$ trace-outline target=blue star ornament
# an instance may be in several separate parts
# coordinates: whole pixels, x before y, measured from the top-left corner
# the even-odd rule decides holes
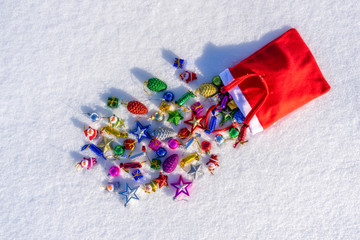
[[[149,133],[148,134],[148,130],[150,126],[150,125],[145,126],[145,127],[141,125],[142,124],[138,121],[137,120],[136,125],[137,125],[135,129],[131,131],[128,132],[135,135],[136,135],[138,142],[141,142],[142,139],[145,138],[151,139],[151,137]]]
[[[122,192],[119,192],[119,194],[125,196],[126,198],[125,207],[126,207],[128,203],[131,199],[135,199],[139,200],[139,199],[136,194],[137,189],[138,191],[139,186],[136,187],[132,189],[127,183],[126,186],[126,190]]]

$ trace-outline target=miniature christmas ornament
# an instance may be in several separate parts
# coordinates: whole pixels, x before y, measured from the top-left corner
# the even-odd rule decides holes
[[[216,86],[211,83],[204,83],[196,90],[195,94],[196,93],[198,92],[201,96],[206,97],[210,97],[216,94],[217,93],[217,89]]]
[[[218,87],[222,85],[222,82],[220,77],[219,76],[215,76],[214,78],[213,76],[212,82],[214,85]]]
[[[157,138],[153,138],[149,143],[148,147],[155,151],[156,151],[160,148],[161,144],[161,140],[160,142]]]
[[[189,90],[188,91],[188,92],[184,94],[181,98],[174,102],[178,105],[181,106],[183,106],[190,98],[190,97],[194,98],[195,96],[195,94]]]
[[[240,131],[236,128],[231,128],[229,131],[229,136],[232,138],[236,138],[239,134]]]
[[[156,192],[156,190],[158,187],[158,183],[153,180],[153,181],[150,182],[145,184],[144,189],[145,192],[147,193]]]
[[[162,91],[167,89],[167,87],[166,83],[161,80],[157,78],[151,78],[143,83],[145,83],[145,84],[151,91],[158,92]]]
[[[100,117],[98,113],[94,112],[92,113],[86,113],[89,117],[91,120],[91,121],[95,122],[100,120]]]
[[[109,117],[108,118],[109,123],[111,127],[115,128],[116,127],[123,127],[124,125],[124,121],[118,117],[115,114]]]
[[[187,71],[185,71],[181,73],[180,76],[181,80],[186,81],[186,83],[188,83],[197,79],[196,73]]]
[[[125,152],[124,147],[120,145],[118,145],[114,148],[114,152],[115,156],[123,156]]]
[[[115,97],[108,97],[107,104],[108,107],[113,108],[117,108],[119,103],[119,99]]]
[[[188,143],[186,143],[184,148],[187,149],[195,143],[198,143],[199,146],[199,144],[197,140],[198,137],[201,137],[201,135],[197,133],[194,133],[196,134],[192,136],[187,142]]]
[[[168,176],[165,175],[161,172],[160,171],[158,178],[154,179],[154,181],[158,183],[158,186],[160,190],[163,186],[168,186],[168,184],[167,180]]]
[[[81,151],[82,151],[89,148],[91,150],[97,155],[101,157],[106,160],[107,160],[105,156],[103,154],[103,150],[97,146],[93,144],[88,144],[84,145],[81,149]]]
[[[213,155],[213,153],[210,157],[209,161],[205,164],[208,166],[208,170],[209,170],[212,175],[213,173],[217,166],[218,167],[219,167],[218,160],[218,159],[217,155]]]
[[[186,128],[182,128],[179,132],[178,134],[179,138],[183,139],[188,138],[189,138],[191,134],[190,130],[189,130]]]
[[[183,122],[191,126],[191,132],[194,132],[198,127],[203,128],[205,127],[202,124],[202,122],[204,118],[204,116],[200,117],[201,116],[197,116],[194,114],[193,113],[191,119],[190,119]]]
[[[181,175],[180,174],[178,182],[170,184],[175,188],[176,188],[176,192],[174,198],[175,199],[182,193],[188,196],[189,196],[188,188],[192,183],[193,182],[188,182],[184,181]]]
[[[228,110],[223,110],[219,113],[221,114],[221,118],[220,125],[222,125],[227,121],[231,120],[232,118],[232,114],[231,114],[232,112]]]
[[[102,140],[98,145],[99,147],[103,149],[103,153],[107,153],[105,152],[112,150],[111,144],[113,140],[114,139],[109,139],[105,137],[104,136]]]
[[[165,159],[165,161],[164,161],[162,166],[164,171],[164,172],[169,173],[173,172],[175,169],[177,165],[178,161],[178,155],[176,154],[174,154]]]
[[[92,167],[97,163],[96,158],[89,158],[83,157],[83,160],[82,160],[74,166],[78,169],[76,170],[79,171],[84,168],[88,168],[86,169],[88,170]]]
[[[116,166],[112,166],[109,170],[109,175],[112,175],[110,176],[115,177],[119,175],[120,173],[120,168]]]
[[[161,122],[164,118],[164,116],[161,112],[157,112],[153,115],[155,120],[159,122]]]
[[[164,100],[167,102],[172,102],[174,98],[174,94],[171,92],[165,92],[163,96]]]
[[[233,118],[236,122],[241,123],[243,123],[245,119],[245,118],[241,111],[239,110],[237,111],[233,114]]]
[[[170,109],[170,104],[164,101],[160,104],[159,109],[159,110],[165,113],[167,113]]]
[[[135,147],[135,140],[131,139],[126,139],[124,142],[124,148],[127,149],[133,150]]]
[[[196,116],[200,116],[199,115],[203,110],[204,108],[200,102],[197,102],[195,103],[191,106],[192,112],[193,110],[196,115]]]
[[[119,189],[121,185],[120,182],[109,182],[106,187],[104,185],[103,188],[109,192],[113,192],[118,189]]]
[[[133,199],[139,200],[139,199],[136,194],[137,189],[138,191],[139,186],[138,186],[134,188],[129,187],[128,183],[127,185],[126,183],[126,190],[122,192],[119,192],[119,194],[125,196],[126,198],[125,207],[126,207],[130,200]]]
[[[142,152],[135,154],[131,156],[129,156],[130,161],[131,160],[134,160],[143,156],[146,155],[145,152]]]
[[[174,110],[176,111],[171,111],[167,112],[169,113],[169,116],[167,120],[168,122],[172,122],[173,123],[177,126],[179,121],[183,119],[183,116],[178,112],[180,111]]]
[[[142,163],[138,162],[129,162],[127,163],[120,163],[120,168],[125,169],[123,170],[138,168],[142,168]]]
[[[143,178],[143,175],[139,169],[138,169],[134,171],[133,170],[132,175],[135,181],[137,181],[142,178]]]
[[[171,149],[175,149],[178,148],[179,144],[179,143],[176,139],[172,138],[174,139],[170,139],[168,143],[168,145]]]
[[[137,138],[138,142],[141,142],[142,139],[145,138],[151,139],[151,137],[148,132],[148,128],[149,130],[150,125],[148,125],[144,127],[143,127],[139,121],[137,121],[136,124],[137,125],[136,129],[135,129],[131,131],[128,132],[134,134]]]
[[[159,127],[154,131],[152,135],[156,138],[161,141],[176,136],[176,132],[173,129],[165,127]]]
[[[84,130],[85,136],[88,137],[89,140],[91,141],[97,137],[98,135],[98,130],[95,129],[90,126],[89,127],[89,128]]]
[[[155,170],[160,170],[161,166],[161,160],[157,158],[153,159],[150,161],[150,167]]]
[[[180,163],[180,167],[184,169],[185,166],[189,164],[195,160],[199,161],[200,160],[199,158],[199,154],[196,152],[195,152],[191,154],[182,159]]]
[[[231,101],[228,101],[227,106],[231,109],[229,110],[233,110],[237,108],[237,106],[234,100],[229,100]]]
[[[218,134],[215,136],[215,142],[220,145],[225,141],[224,137],[222,136],[224,135]]]
[[[224,95],[219,106],[217,108],[218,112],[219,111],[223,110],[226,106],[229,99],[229,96],[225,95]]]
[[[199,163],[195,164],[191,164],[190,169],[191,170],[187,173],[195,180],[199,178],[197,177],[199,177],[204,174],[204,173],[202,169],[202,165]]]
[[[148,110],[145,105],[138,101],[136,101],[134,100],[127,103],[122,103],[127,106],[128,111],[134,114],[139,115],[145,114],[149,111]]]
[[[206,130],[204,131],[209,134],[215,130],[215,127],[217,122],[217,118],[213,113],[213,116],[211,118],[210,124],[208,129]]]
[[[128,133],[127,132],[123,132],[119,131],[116,129],[110,126],[107,126],[101,129],[101,131],[103,131],[110,135],[112,135],[118,138],[126,138],[128,137]]]
[[[164,157],[167,153],[167,151],[162,147],[160,147],[156,152],[156,154],[160,157]]]
[[[184,66],[184,62],[185,64],[184,59],[176,58],[175,57],[173,66],[179,69],[182,69]]]
[[[210,154],[209,153],[211,149],[211,143],[208,141],[203,141],[201,144],[201,148],[204,152],[205,151],[206,154]]]

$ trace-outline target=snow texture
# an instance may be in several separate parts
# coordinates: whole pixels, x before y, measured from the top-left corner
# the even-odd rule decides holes
[[[135,0],[77,1],[38,0],[28,1],[0,1],[0,71],[1,101],[0,114],[2,139],[0,143],[1,154],[0,193],[0,239],[360,239],[360,163],[359,124],[360,5],[358,0],[230,1],[185,0],[181,1],[139,1]],[[294,26],[308,45],[325,77],[332,88],[330,92],[292,113],[267,130],[250,138],[249,143],[234,150],[229,143],[215,150],[219,155],[221,165],[213,177],[207,172],[192,185],[190,197],[173,201],[174,189],[164,189],[151,195],[138,190],[139,201],[132,199],[125,209],[123,199],[118,195],[101,191],[100,186],[106,183],[105,164],[100,164],[90,171],[76,172],[74,166],[86,153],[78,151],[86,141],[82,127],[91,123],[82,113],[95,110],[104,115],[110,113],[104,106],[108,95],[128,100],[143,100],[153,113],[158,100],[150,99],[143,91],[143,81],[153,76],[165,80],[177,96],[189,88],[194,89],[228,67],[232,66]],[[175,76],[172,62],[175,55],[186,59],[191,69],[198,73],[198,80],[186,85]],[[122,107],[116,111],[126,119],[133,122],[133,117]]]

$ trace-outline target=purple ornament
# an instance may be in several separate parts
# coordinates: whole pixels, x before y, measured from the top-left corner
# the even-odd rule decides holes
[[[120,168],[116,166],[112,166],[109,170],[109,174],[113,177],[115,177],[119,175],[120,173]]]
[[[175,149],[179,146],[179,142],[175,139],[170,139],[168,143],[168,144],[171,149]]]
[[[188,182],[183,180],[182,176],[180,174],[178,182],[172,183],[171,184],[175,189],[176,187],[176,192],[174,198],[175,199],[182,193],[188,196],[189,196],[189,193],[188,188],[192,183],[193,182]]]
[[[159,139],[153,138],[149,143],[148,147],[155,151],[156,151],[160,148],[161,144],[161,141],[157,140]]]
[[[165,161],[164,161],[162,166],[164,171],[164,172],[169,173],[173,172],[177,166],[178,162],[178,158],[179,159],[177,154],[174,154],[165,159]]]
[[[201,113],[204,108],[200,102],[198,102],[194,103],[191,107],[191,108],[195,113],[197,117],[200,113]]]

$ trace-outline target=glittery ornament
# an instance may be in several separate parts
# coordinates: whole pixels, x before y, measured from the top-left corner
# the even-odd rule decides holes
[[[241,111],[242,110],[238,110],[234,113],[233,118],[236,122],[240,123],[244,122],[245,118]]]
[[[163,186],[168,186],[167,178],[169,177],[165,175],[161,172],[160,172],[158,177],[155,179],[153,180],[158,183],[158,186],[160,190]]]
[[[107,126],[103,128],[102,131],[104,131],[108,134],[112,135],[118,138],[126,138],[128,137],[128,133],[126,132],[122,132],[110,126]]]
[[[83,160],[82,160],[74,166],[78,169],[76,170],[79,171],[83,168],[86,168],[88,170],[92,167],[97,163],[96,158],[89,158],[83,157]]]
[[[157,78],[151,78],[143,83],[145,83],[145,84],[151,91],[158,92],[165,90],[166,90],[167,86],[166,83],[161,80]]]
[[[195,160],[199,161],[199,154],[196,152],[195,152],[191,154],[182,159],[180,163],[180,167],[183,168],[188,164],[189,164]]]
[[[120,173],[120,168],[116,166],[112,166],[109,170],[109,174],[113,177],[115,177],[119,175]]]
[[[174,139],[170,139],[168,143],[168,145],[171,149],[175,149],[178,148],[179,144],[179,143],[176,139],[172,138]]]
[[[145,114],[149,111],[148,110],[145,105],[138,101],[137,101],[134,100],[127,103],[123,103],[128,106],[127,107],[128,111],[132,113],[138,115]]]
[[[138,142],[142,142],[140,141],[145,138],[151,139],[150,134],[149,136],[148,130],[150,126],[151,125],[143,126],[138,120],[136,123],[136,128],[133,130],[129,131],[129,133],[134,134],[137,138]]]
[[[170,102],[173,101],[174,97],[174,94],[171,92],[165,92],[163,96],[163,97],[166,102]]]
[[[154,115],[154,119],[159,122],[163,120],[164,119],[164,115],[160,112],[156,112]]]
[[[120,145],[117,145],[114,149],[115,156],[123,156],[125,151],[124,152],[124,147]]]
[[[183,119],[183,116],[178,112],[180,111],[174,110],[176,111],[171,111],[167,112],[169,113],[169,116],[167,120],[168,122],[172,122],[173,123],[177,126],[179,121]]]
[[[161,140],[160,142],[157,138],[153,138],[149,143],[148,147],[155,151],[159,149],[161,145]]]
[[[92,112],[94,113],[87,113],[87,114],[91,120],[91,121],[95,122],[100,120],[100,117],[98,113]]]
[[[109,182],[106,187],[104,185],[103,188],[109,192],[113,192],[118,189],[119,189],[121,185],[120,182]]]
[[[109,122],[109,123],[111,126],[112,127],[120,127],[124,126],[124,124],[123,120],[118,117],[115,114],[113,115],[112,116],[108,118]]]
[[[200,116],[199,115],[203,110],[204,108],[200,102],[198,102],[194,103],[191,107],[191,108],[194,112],[196,115],[196,116]]]
[[[193,92],[189,91],[188,92],[184,94],[181,98],[174,102],[176,103],[176,104],[180,106],[184,105],[187,100],[191,97],[194,98],[195,96],[195,94]]]
[[[81,149],[81,151],[82,151],[89,148],[91,150],[97,155],[101,157],[106,160],[107,160],[105,156],[103,154],[103,150],[99,147],[94,144],[88,144],[84,145]]]
[[[112,108],[116,108],[118,107],[119,99],[115,97],[108,97],[107,104],[108,107]]]
[[[197,79],[196,73],[188,71],[185,71],[183,72],[179,75],[181,79],[182,80],[187,82],[185,83],[188,83]]]
[[[191,132],[194,132],[198,127],[203,128],[205,127],[203,126],[202,122],[204,118],[204,116],[201,117],[197,116],[193,113],[191,118],[188,120],[187,120],[183,122],[189,125],[191,125],[192,129],[191,127]]]
[[[134,188],[129,187],[128,183],[127,185],[126,183],[126,190],[122,192],[119,192],[119,194],[125,196],[126,198],[125,207],[126,207],[130,200],[133,199],[139,200],[139,199],[136,194],[137,189],[138,191],[139,186],[138,186]]]
[[[126,170],[127,169],[142,168],[142,164],[139,162],[129,162],[127,163],[120,163],[119,167],[120,165],[120,169],[121,168]]]
[[[157,138],[157,139],[161,141],[176,136],[176,132],[173,129],[165,127],[159,127],[154,131],[152,135]]]
[[[184,66],[184,62],[185,64],[184,59],[176,58],[175,57],[173,66],[179,69],[182,69]]]
[[[137,181],[141,179],[142,177],[143,179],[143,175],[139,169],[138,169],[134,171],[133,170],[132,175],[135,181]]]
[[[88,137],[89,140],[91,141],[97,137],[98,135],[98,130],[95,129],[90,126],[89,127],[89,128],[84,130],[85,136]]]
[[[113,139],[108,139],[110,138],[103,137],[102,141],[97,145],[101,148],[102,148],[103,153],[105,153],[111,150],[112,150],[111,144],[113,141]]]
[[[168,112],[170,108],[170,104],[164,101],[160,104],[159,109],[159,110],[165,113],[167,113]]]
[[[208,141],[203,141],[201,144],[201,149],[204,151],[208,154],[211,148],[211,143]]]
[[[229,136],[232,138],[236,138],[239,134],[239,130],[236,128],[231,128],[229,131]]]
[[[150,162],[150,166],[152,169],[159,170],[161,167],[161,160],[156,158],[154,160],[153,158]]]
[[[156,152],[156,154],[160,157],[164,157],[167,153],[166,149],[165,149],[162,147],[160,147]]]
[[[199,163],[196,164],[191,164],[190,169],[187,173],[188,173],[188,175],[192,176],[192,177],[194,180],[199,179],[197,178],[204,174],[204,172],[202,170],[202,165]]]
[[[214,78],[213,76],[212,82],[214,85],[218,87],[222,85],[222,81],[220,77],[219,76],[215,76]]]
[[[191,133],[191,132],[190,130],[186,128],[182,128],[179,132],[178,135],[181,139],[185,139],[190,137]]]
[[[215,139],[216,143],[220,145],[221,144],[226,140],[224,139],[223,135],[219,134],[218,133],[215,137]]]
[[[127,149],[133,149],[135,146],[135,140],[131,139],[126,139],[124,142],[124,148]]]
[[[216,86],[210,83],[203,83],[196,91],[197,93],[198,91],[200,95],[204,97],[210,97],[217,93],[217,89]]]
[[[178,161],[178,155],[176,154],[174,154],[165,159],[164,163],[163,161],[163,167],[162,165],[164,172],[169,173],[173,172],[175,169],[177,165]]]
[[[176,192],[174,198],[175,199],[182,193],[188,196],[189,196],[189,192],[188,189],[192,182],[188,182],[184,181],[181,175],[180,174],[178,182],[174,183],[171,183],[171,187],[172,185],[175,189],[176,187]]]
[[[218,160],[218,159],[217,155],[213,155],[213,153],[210,157],[209,161],[205,164],[208,166],[208,170],[209,170],[211,174],[213,174],[213,170],[214,171],[216,167],[219,167]]]
[[[230,109],[231,110],[235,110],[233,109],[237,108],[237,106],[234,100],[229,100],[231,101],[228,101],[227,105]]]

